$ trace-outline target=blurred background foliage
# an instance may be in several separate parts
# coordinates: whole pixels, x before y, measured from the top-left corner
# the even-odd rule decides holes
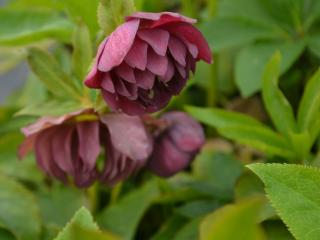
[[[28,60],[31,71],[23,77],[23,84],[7,97],[0,108],[0,240],[14,240],[130,239],[177,240],[211,239],[224,240],[255,240],[318,239],[316,233],[304,234],[315,229],[320,222],[318,213],[320,204],[318,194],[320,175],[316,168],[305,168],[294,165],[289,169],[282,169],[282,165],[265,168],[255,164],[252,169],[266,184],[273,208],[267,198],[262,181],[244,165],[257,162],[306,164],[317,167],[319,163],[319,107],[320,75],[316,72],[320,58],[320,1],[316,0],[135,0],[136,10],[152,12],[175,11],[198,19],[197,25],[208,41],[213,51],[215,64],[211,65],[199,63],[197,71],[181,95],[175,98],[166,109],[184,109],[204,124],[207,136],[207,144],[188,170],[169,179],[160,179],[144,171],[127,181],[110,188],[98,184],[84,191],[58,183],[46,177],[38,170],[32,154],[22,161],[18,161],[16,151],[23,138],[19,129],[42,115],[58,115],[84,107],[88,103],[83,101],[81,83],[86,73],[98,44],[104,36],[100,29],[97,11],[100,0],[9,0],[0,10],[0,73],[5,74]],[[292,210],[310,204],[310,198],[313,202],[309,216],[294,214]],[[296,202],[290,196],[301,196]],[[293,175],[299,180],[289,182]],[[11,82],[10,78],[4,78],[0,80]],[[1,87],[8,83],[0,82]]]

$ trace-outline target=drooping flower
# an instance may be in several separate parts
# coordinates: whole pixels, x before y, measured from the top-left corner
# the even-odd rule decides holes
[[[155,112],[165,107],[173,95],[177,95],[185,85],[191,71],[195,73],[196,61],[203,60],[211,64],[212,60],[211,51],[206,41],[200,32],[192,25],[196,20],[185,17],[176,13],[167,12],[159,13],[150,13],[138,12],[126,18],[126,22],[120,26],[100,44],[97,54],[95,63],[91,71],[86,78],[85,83],[88,87],[93,88],[101,89],[103,97],[111,109],[131,115],[136,115]]]
[[[82,112],[77,112],[59,117],[42,117],[35,123],[23,129],[26,138],[24,142],[20,147],[19,154],[22,159],[30,150],[34,149],[37,162],[39,166],[45,173],[66,183],[69,175],[73,178],[74,183],[79,187],[89,187],[96,179],[102,179],[104,183],[111,185],[128,177],[144,165],[152,150],[152,140],[146,130],[140,118],[125,116],[121,114],[107,114],[100,117],[91,111],[86,111]],[[107,156],[104,162],[104,168],[101,172],[97,166],[97,160],[103,146]]]
[[[160,132],[156,133],[153,153],[152,154],[148,162],[147,167],[154,173],[160,176],[169,177],[186,168],[194,158],[201,148],[205,141],[204,133],[201,125],[192,118],[183,112],[170,112],[163,115],[160,120],[162,120],[166,123],[162,125]]]

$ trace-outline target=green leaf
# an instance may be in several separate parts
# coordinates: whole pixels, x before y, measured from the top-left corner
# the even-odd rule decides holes
[[[16,239],[12,233],[11,232],[4,229],[0,228],[0,239],[3,240],[16,240]]]
[[[199,235],[199,226],[202,219],[203,218],[194,218],[185,225],[180,229],[177,232],[174,237],[173,240],[191,240],[198,239]]]
[[[34,104],[29,105],[22,109],[16,113],[16,116],[28,115],[29,116],[59,116],[72,112],[78,111],[84,108],[80,104],[80,103],[69,101],[63,101],[53,100],[51,101]]]
[[[281,56],[280,52],[276,52],[269,61],[264,71],[263,76],[263,83],[262,94],[265,106],[274,124],[279,131],[285,136],[289,136],[289,132],[296,132],[297,128],[294,115],[292,108],[290,104],[284,95],[281,91],[278,86],[278,80],[280,72],[280,68]]]
[[[300,132],[308,132],[311,137],[311,144],[319,134],[320,128],[316,127],[319,120],[320,98],[319,92],[320,90],[320,70],[318,70],[312,77],[308,82],[306,86],[299,106],[298,113],[298,124]]]
[[[88,27],[90,31],[92,39],[96,34],[99,28],[97,20],[97,11],[99,0],[90,0],[90,4],[83,4],[83,2],[76,0],[65,0],[61,1],[61,5],[63,5],[68,14],[75,22],[79,22],[79,19],[83,21]]]
[[[75,225],[72,229],[72,237],[67,240],[120,240],[119,238],[114,235],[113,235],[110,233],[109,233],[98,231],[89,230],[79,226]]]
[[[17,182],[3,176],[0,176],[0,225],[9,230],[17,239],[30,240],[35,240],[39,239],[40,235],[41,227],[41,222],[39,209],[35,199],[31,192]]]
[[[266,235],[268,240],[294,240],[293,236],[290,233],[285,225],[280,221],[267,221],[263,223],[264,231],[265,229]]]
[[[239,126],[220,128],[219,127],[218,132],[223,136],[238,142],[244,144],[268,154],[280,156],[289,159],[293,158],[295,156],[291,149],[290,143],[284,138],[267,127],[261,126],[239,125]]]
[[[85,204],[85,197],[82,191],[77,189],[67,188],[60,185],[56,185],[58,186],[53,186],[49,188],[44,188],[39,191],[36,196],[41,210],[41,214],[44,221],[47,224],[61,228],[71,219],[75,212]],[[65,204],[67,203],[73,203],[71,204]]]
[[[155,181],[150,181],[141,187],[141,188],[131,191],[116,203],[109,206],[98,216],[98,223],[104,228],[120,236],[124,240],[128,239],[132,239],[135,233],[137,227],[143,215],[157,197],[159,193],[157,185]]]
[[[308,48],[318,57],[320,57],[320,34],[316,34],[311,36],[308,38]]]
[[[261,89],[262,85],[262,77],[265,66],[272,55],[275,51],[279,50],[283,56],[283,60],[280,67],[280,75],[286,72],[303,52],[305,45],[304,40],[299,42],[286,43],[278,42],[263,42],[254,44],[242,49],[238,56],[236,60],[235,73],[236,82],[241,92],[242,96],[248,97],[252,95]]]
[[[264,240],[265,238],[260,228],[257,223],[259,214],[262,204],[261,200],[258,198],[254,198],[250,199],[246,199],[242,201],[235,204],[229,205],[217,210],[211,214],[206,217],[202,222],[200,228],[200,240],[216,239],[223,240],[227,240],[234,239],[235,235],[236,239],[243,240]]]
[[[316,168],[290,164],[291,165],[277,164],[255,164],[247,166],[261,178],[265,185],[265,189],[272,204],[278,212],[283,221],[289,226],[291,232],[298,240],[312,240],[318,239],[320,232],[319,226],[320,222],[320,193],[318,190],[320,183],[320,171]]]
[[[215,52],[219,52],[222,50],[237,46],[246,44],[252,42],[257,39],[270,39],[274,38],[273,30],[265,27],[253,22],[249,22],[241,19],[216,18],[212,20],[204,23],[200,25],[200,28],[208,42],[211,48]]]
[[[98,22],[100,26],[100,27],[104,32],[107,36],[108,35],[115,30],[118,26],[124,22],[124,17],[127,16],[131,15],[135,10],[134,1],[132,0],[100,0],[100,3],[98,7]]]
[[[65,98],[67,97],[70,98],[69,94],[75,99],[79,98],[75,85],[71,79],[61,70],[61,68],[55,59],[47,52],[37,48],[31,48],[29,51],[28,61],[30,65],[32,70],[38,78],[42,81],[49,91],[51,91],[54,95]]]
[[[257,126],[261,126],[262,124],[260,122],[253,118],[247,115],[241,113],[233,112],[228,111],[216,108],[206,108],[190,106],[186,106],[188,107],[185,107],[186,111],[190,114],[195,118],[205,124],[210,125],[208,126],[219,128],[236,126],[241,125]]]
[[[85,229],[92,230],[99,230],[99,229],[96,223],[95,223],[91,214],[86,208],[82,207],[82,208],[78,210],[70,221],[58,235],[54,240],[68,240],[72,239],[73,229],[74,226],[76,225]]]
[[[27,54],[25,50],[21,48],[1,48],[0,51],[0,74],[3,74],[11,70],[27,56]]]
[[[151,240],[164,240],[173,239],[174,235],[177,233],[177,229],[179,229],[183,226],[184,226],[186,222],[186,218],[183,217],[178,215],[173,215],[163,224],[157,233],[153,236],[152,236]]]
[[[242,163],[229,154],[221,153],[210,150],[204,150],[198,155],[193,164],[193,174],[195,178],[202,181],[210,187],[208,191],[213,194],[216,198],[221,199],[232,199],[234,195],[234,187],[237,180],[242,173],[243,169]]]
[[[89,30],[85,24],[82,23],[81,22],[75,31],[73,38],[73,48],[74,46],[72,58],[73,70],[73,71],[80,81],[83,81],[88,72],[89,67],[92,61],[93,55],[93,49],[90,37],[90,33]]]
[[[53,38],[67,42],[69,42],[71,38],[71,34],[73,26],[71,22],[61,16],[48,11],[17,10],[1,9],[0,12],[0,45],[8,45],[12,46],[23,45],[35,42],[46,39]]]
[[[190,201],[178,208],[177,208],[175,212],[180,215],[190,219],[196,218],[206,214],[214,210],[220,206],[219,202],[216,200],[196,200],[194,201]]]

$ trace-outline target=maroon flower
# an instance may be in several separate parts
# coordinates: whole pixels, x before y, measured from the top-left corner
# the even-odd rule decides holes
[[[34,148],[37,162],[39,166],[45,173],[66,183],[68,176],[72,176],[75,183],[78,187],[88,187],[97,179],[102,178],[104,182],[110,185],[126,178],[144,165],[152,150],[152,140],[145,129],[140,118],[136,117],[130,117],[119,114],[109,114],[102,116],[100,121],[98,116],[91,111],[73,113],[60,117],[44,117],[40,119],[35,123],[23,129],[26,138],[24,142],[20,147],[19,154],[21,158]],[[108,157],[105,160],[103,172],[99,172],[97,168],[97,159],[100,154],[101,146],[104,147]]]
[[[160,133],[157,133],[154,146],[154,150],[147,166],[151,171],[160,176],[167,177],[171,176],[187,167],[201,148],[205,141],[204,133],[201,125],[188,115],[182,112],[170,112],[163,115],[161,119],[165,121],[167,127],[161,127]]]
[[[168,103],[171,97],[178,94],[184,86],[189,76],[190,70],[195,72],[196,62],[202,59],[208,63],[212,63],[212,58],[210,48],[200,32],[196,28],[191,25],[197,21],[177,14],[169,12],[159,13],[147,13],[139,12],[127,17],[125,23],[121,25],[108,37],[100,44],[95,63],[85,82],[88,87],[101,89],[104,98],[107,103],[113,110],[122,111],[127,114],[132,115],[155,112],[165,107]]]

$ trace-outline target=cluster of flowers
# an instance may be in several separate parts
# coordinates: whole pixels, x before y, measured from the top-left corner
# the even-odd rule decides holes
[[[146,114],[161,110],[167,105],[173,95],[177,95],[185,85],[190,71],[195,72],[196,62],[202,60],[212,63],[211,52],[207,43],[200,32],[192,26],[195,20],[171,12],[159,13],[143,13],[139,12],[127,17],[125,23],[121,25],[108,37],[100,44],[94,64],[91,71],[85,80],[85,85],[91,88],[101,89],[102,95],[107,104],[113,112],[99,114],[90,109],[72,113],[59,117],[43,117],[33,124],[23,129],[26,138],[19,150],[20,158],[24,157],[30,150],[34,149],[38,165],[48,175],[65,182],[71,177],[76,185],[80,187],[88,187],[97,179],[107,184],[112,185],[128,177],[144,167],[158,175],[166,177],[171,176],[185,168],[199,151],[205,140],[203,131],[199,123],[183,112],[170,112],[163,115],[158,119]]]

